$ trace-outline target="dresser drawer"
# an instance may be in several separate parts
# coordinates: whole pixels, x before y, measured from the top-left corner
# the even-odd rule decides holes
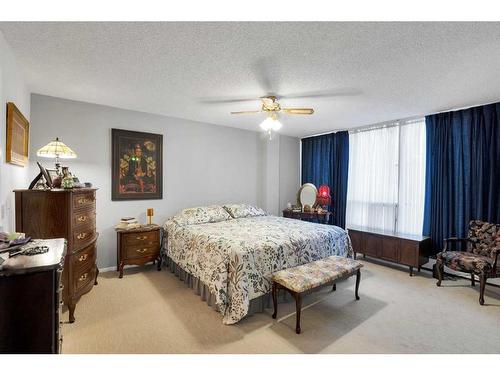
[[[152,245],[154,244],[159,245],[160,241],[159,236],[159,230],[154,231],[146,232],[140,232],[122,233],[122,239],[124,246],[136,246]]]
[[[78,250],[83,246],[84,246],[93,240],[96,236],[96,231],[95,226],[93,227],[78,228],[73,231],[73,248],[74,250]]]
[[[83,210],[78,212],[74,212],[73,215],[73,228],[75,229],[83,227],[95,228],[96,216],[96,211],[93,209],[89,210]]]
[[[157,242],[156,244],[146,245],[129,245],[124,247],[125,258],[128,259],[148,257],[157,256],[159,253],[159,245]]]
[[[88,246],[81,250],[76,253],[74,253],[72,257],[73,267],[78,270],[83,269],[89,269],[95,264],[96,260],[96,246],[94,242],[92,245]]]
[[[78,293],[87,287],[90,283],[94,283],[96,271],[96,267],[93,263],[89,269],[84,269],[74,270],[74,280],[73,280],[75,288],[75,293]]]
[[[74,194],[73,197],[73,209],[76,210],[88,210],[95,209],[95,192],[91,191],[93,192],[87,192]]]

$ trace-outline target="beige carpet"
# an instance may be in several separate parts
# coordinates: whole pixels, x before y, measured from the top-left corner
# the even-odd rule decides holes
[[[76,323],[63,325],[63,353],[500,353],[500,288],[487,286],[485,307],[478,304],[478,287],[472,288],[467,280],[445,280],[439,289],[428,272],[410,278],[405,269],[365,260],[360,289],[361,301],[355,301],[353,295],[354,277],[338,284],[336,293],[327,287],[305,298],[302,319],[302,334],[296,335],[293,330],[295,322],[293,302],[280,304],[277,322],[271,319],[272,309],[250,316],[232,327],[221,324],[221,316],[209,307],[182,282],[169,272],[158,272],[151,266],[126,270],[124,279],[118,279],[116,272],[101,273],[98,285],[78,303],[76,310]],[[67,321],[67,312],[63,318]]]

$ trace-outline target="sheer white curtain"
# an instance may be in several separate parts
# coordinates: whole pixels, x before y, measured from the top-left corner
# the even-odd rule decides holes
[[[400,155],[398,212],[397,223],[397,231],[401,233],[418,234],[422,234],[424,204],[425,184],[426,142],[425,123],[424,118],[413,121],[409,121],[402,124],[400,128]]]
[[[410,122],[389,124],[385,127],[354,132],[349,135],[349,173],[346,223],[348,228],[360,226],[375,229],[395,231],[410,234],[421,234],[422,228],[424,200],[425,166],[425,126],[424,119]]]
[[[347,211],[346,218],[347,227],[359,226],[377,229],[392,230],[394,226],[397,202],[398,158],[398,126],[387,127],[353,133],[349,134],[349,165]]]

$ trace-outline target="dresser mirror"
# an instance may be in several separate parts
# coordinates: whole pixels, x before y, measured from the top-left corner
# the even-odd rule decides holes
[[[301,207],[308,206],[311,208],[315,206],[317,194],[317,188],[311,183],[304,183],[299,190],[297,198],[298,202],[297,202]]]

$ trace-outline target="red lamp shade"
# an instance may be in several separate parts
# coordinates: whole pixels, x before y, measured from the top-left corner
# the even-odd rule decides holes
[[[330,204],[331,202],[330,189],[328,185],[321,185],[319,188],[317,198],[317,203],[322,206],[325,206]]]

